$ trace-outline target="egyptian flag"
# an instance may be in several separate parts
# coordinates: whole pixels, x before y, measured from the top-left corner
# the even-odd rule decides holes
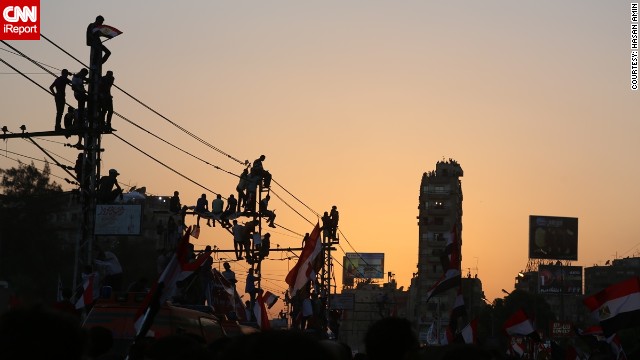
[[[109,39],[113,38],[123,33],[119,30],[111,26],[107,25],[98,25],[93,28],[93,33],[97,33],[99,37],[100,36]]]
[[[460,253],[460,245],[457,236],[457,227],[455,224],[445,245],[445,248],[440,258],[443,270],[444,271],[448,270],[452,266],[455,255]]]
[[[518,343],[515,338],[512,338],[511,341],[510,354],[515,355],[519,358],[520,358],[524,355],[525,351],[525,346],[524,342]]]
[[[174,293],[177,287],[177,282],[186,278],[199,268],[208,256],[200,256],[196,262],[188,263],[188,248],[191,229],[190,227],[181,239],[176,248],[176,252],[171,259],[153,287],[146,295],[141,307],[138,310],[135,316],[134,325],[137,334],[136,338],[145,337],[153,322],[154,318],[161,305],[165,303]]]
[[[314,263],[316,258],[320,253],[322,249],[321,231],[320,230],[319,223],[317,223],[308,238],[305,242],[304,247],[295,266],[290,270],[285,279],[286,283],[290,286],[289,293],[294,295],[315,276],[314,267]]]
[[[270,323],[268,317],[265,301],[263,294],[265,293],[259,293],[256,298],[256,302],[255,302],[253,311],[261,330],[264,331],[270,329]]]
[[[474,319],[466,326],[461,330],[460,335],[462,338],[465,344],[477,344],[477,328],[478,320]]]
[[[434,296],[461,285],[461,276],[460,247],[454,247],[449,260],[449,264],[445,273],[441,277],[427,292],[427,297],[426,301],[428,302],[430,298]]]
[[[594,295],[587,297],[583,301],[601,325],[605,336],[609,337],[619,330],[632,327],[637,327],[640,322],[640,277],[637,276],[610,286]]]
[[[518,335],[531,336],[536,337],[537,333],[534,328],[532,322],[522,309],[520,309],[514,314],[504,323],[503,328],[508,335]]]
[[[94,300],[93,296],[94,292],[94,283],[95,273],[92,273],[87,276],[82,285],[82,294],[77,300],[75,306],[76,309],[80,309],[85,307],[88,305],[92,304]]]
[[[459,289],[452,308],[449,318],[449,327],[452,334],[458,333],[458,325],[459,321],[465,321],[467,315],[464,300],[460,289]]]
[[[268,309],[271,309],[277,301],[279,297],[268,291],[266,291],[263,296],[265,304],[266,304]]]

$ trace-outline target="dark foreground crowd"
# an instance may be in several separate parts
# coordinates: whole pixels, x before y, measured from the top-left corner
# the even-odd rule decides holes
[[[500,357],[473,346],[465,345],[421,349],[417,338],[408,320],[399,318],[384,318],[373,324],[369,329],[364,340],[366,352],[353,355],[351,349],[347,345],[331,340],[321,340],[301,331],[268,331],[221,339],[208,344],[195,337],[183,335],[174,335],[155,340],[149,339],[130,348],[129,359],[182,360],[198,360],[275,359],[336,360],[359,359],[363,360],[392,359],[495,359]],[[77,319],[64,313],[43,307],[16,308],[0,316],[0,359],[27,359],[106,360],[123,359],[123,355],[114,354],[114,340],[109,329],[98,327],[83,329]]]

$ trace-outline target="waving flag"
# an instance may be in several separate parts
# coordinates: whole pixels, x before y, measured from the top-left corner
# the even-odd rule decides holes
[[[95,273],[92,273],[87,276],[82,285],[82,290],[83,288],[82,294],[77,300],[75,306],[76,309],[80,309],[84,307],[93,303],[94,299],[94,285]]]
[[[177,287],[177,282],[182,280],[190,275],[201,266],[207,258],[207,256],[200,256],[196,262],[189,263],[187,258],[190,233],[192,232],[190,227],[183,236],[176,248],[176,252],[153,287],[147,294],[135,317],[134,326],[137,332],[136,337],[142,337],[146,335],[152,324],[155,316],[161,305],[167,301],[174,293]]]
[[[507,320],[503,326],[503,327],[507,334],[512,335],[531,335],[535,333],[535,329],[532,322],[522,309],[520,309]]]
[[[595,318],[599,320],[605,336],[609,337],[619,330],[637,326],[640,322],[640,277],[637,276],[610,286],[594,295],[588,297],[583,300],[584,304],[589,308]]]
[[[274,306],[277,301],[279,297],[268,291],[267,290],[264,294],[264,297],[263,297],[268,309],[270,309]]]
[[[264,293],[259,293],[256,298],[256,302],[255,302],[253,311],[259,325],[262,331],[270,329],[270,323],[268,317],[267,310],[265,304],[265,300],[263,296]]]
[[[460,289],[459,289],[452,308],[449,318],[449,327],[453,335],[457,334],[459,329],[457,324],[461,321],[465,321],[467,316],[466,311],[464,300]]]
[[[427,292],[427,297],[426,301],[428,302],[430,298],[436,295],[440,294],[461,284],[461,273],[459,269],[449,269]]]
[[[476,344],[477,342],[477,328],[478,320],[474,319],[466,326],[461,330],[460,334],[465,344]]]
[[[98,34],[100,36],[110,39],[119,35],[123,32],[111,26],[107,25],[98,25],[93,28],[93,32]]]
[[[321,233],[319,223],[317,223],[306,241],[303,249],[296,265],[290,270],[285,279],[286,283],[290,286],[290,294],[295,295],[299,289],[300,289],[312,279],[315,274],[313,268],[315,259],[320,253],[322,249]]]

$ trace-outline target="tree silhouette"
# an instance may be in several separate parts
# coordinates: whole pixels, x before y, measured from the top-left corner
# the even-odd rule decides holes
[[[44,169],[41,172],[32,162],[28,165],[19,161],[18,167],[6,169],[0,169],[0,173],[2,177],[0,184],[5,195],[10,198],[18,198],[26,196],[43,195],[62,191],[61,186],[55,182],[51,182],[50,177],[51,173],[49,163],[45,161]]]

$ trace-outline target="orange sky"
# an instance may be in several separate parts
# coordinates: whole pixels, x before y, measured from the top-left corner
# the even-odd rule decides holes
[[[113,53],[103,70],[114,70],[116,84],[167,117],[235,158],[252,160],[265,153],[265,166],[279,183],[318,213],[337,205],[341,215],[340,228],[349,241],[341,244],[345,252],[385,252],[385,270],[394,272],[399,285],[407,287],[417,264],[418,229],[416,219],[421,175],[443,158],[457,160],[463,168],[463,268],[481,277],[487,298],[503,297],[500,289],[512,290],[515,275],[527,265],[528,215],[579,217],[579,260],[573,265],[592,266],[617,257],[638,255],[640,242],[635,210],[640,196],[639,93],[630,90],[630,3],[621,1],[463,2],[321,1],[167,2],[111,1],[102,5],[87,1],[42,0],[41,33],[83,61],[88,61],[88,48],[84,43],[84,28],[99,14],[124,34],[105,43]],[[147,187],[150,193],[168,195],[179,189],[183,203],[193,204],[204,190],[169,171],[112,136],[104,136],[103,169],[118,168],[121,183]],[[24,123],[31,132],[54,129],[54,99],[1,64],[0,123],[15,131]],[[234,191],[237,178],[174,150],[114,116],[117,134],[175,169],[225,197]],[[154,114],[114,90],[114,109],[139,125],[215,165],[239,175],[242,166],[190,138]],[[9,43],[33,58],[57,69],[79,70],[81,66],[45,41]],[[300,234],[311,231],[312,226],[275,197],[276,222]],[[284,275],[293,262],[274,260],[265,265],[266,288],[282,292]],[[0,56],[47,88],[54,78],[12,54],[0,50]],[[232,247],[230,236],[206,229],[195,244]],[[1,145],[7,150],[43,159],[43,155],[30,144],[15,138]],[[300,245],[300,238],[283,229],[274,229],[272,241],[284,247]],[[313,224],[316,216],[279,188],[273,190]],[[75,160],[74,151],[57,143],[40,143],[66,159]],[[15,162],[0,156],[0,168],[15,166]],[[238,275],[246,265],[235,264]]]

